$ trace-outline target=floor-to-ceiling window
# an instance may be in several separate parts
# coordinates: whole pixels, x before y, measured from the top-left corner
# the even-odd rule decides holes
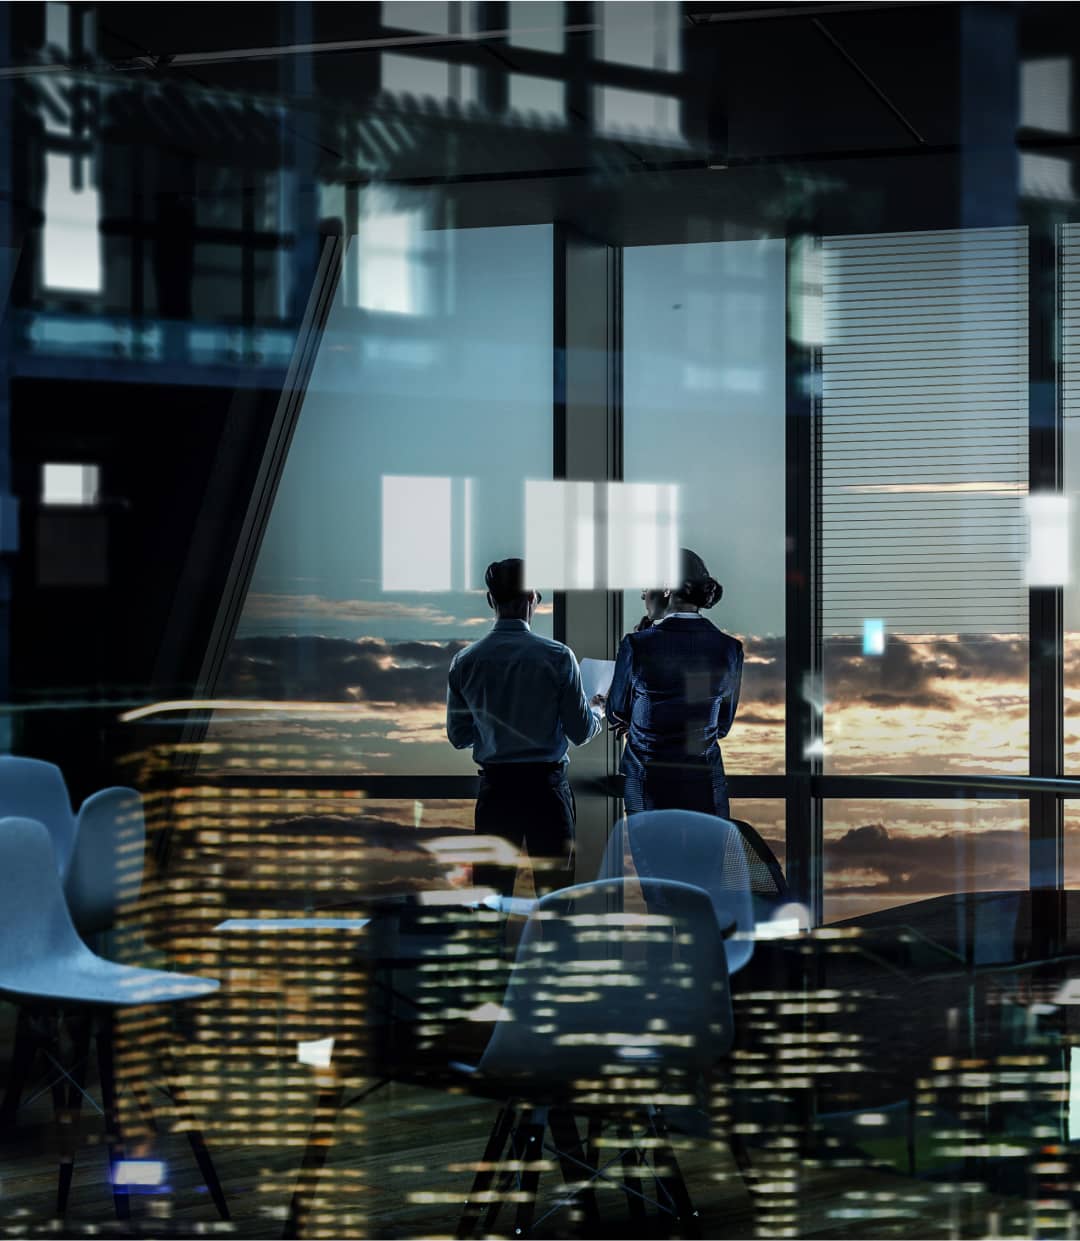
[[[667,483],[677,488],[678,543],[699,553],[725,592],[709,619],[744,642],[745,660],[741,698],[735,724],[722,747],[728,774],[782,774],[784,767],[784,636],[785,245],[782,238],[627,248],[624,258],[624,478],[629,482]],[[783,807],[778,799],[737,799],[732,812],[756,826],[780,856],[784,852]],[[664,584],[644,581],[624,593],[625,626],[631,629],[642,615],[641,589]]]
[[[965,774],[1024,775],[1028,769],[1028,288],[1027,230],[1006,228],[823,238],[823,309],[821,418],[822,604],[824,655],[823,768],[829,774],[921,777]],[[949,805],[929,799],[868,805],[860,801],[830,802],[824,823],[826,916],[973,888],[1027,886],[1026,825],[1023,803]]]

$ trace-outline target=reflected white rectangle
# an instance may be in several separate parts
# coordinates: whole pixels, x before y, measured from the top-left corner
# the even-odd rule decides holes
[[[89,183],[92,167],[90,159],[83,160],[83,178],[81,188],[75,188],[72,156],[50,153],[45,158],[43,265],[44,284],[50,288],[96,293],[103,289],[100,234],[99,230],[100,192]]]
[[[452,480],[448,477],[386,476],[382,477],[382,590],[387,591],[450,592],[452,580]]]
[[[595,483],[589,482],[543,481],[525,482],[525,583],[531,588],[541,587],[554,590],[593,589],[596,585]]]
[[[93,506],[98,502],[100,469],[97,465],[70,463],[45,463],[42,467],[41,503],[45,505]]]
[[[113,1186],[142,1187],[153,1187],[160,1186],[164,1183],[166,1171],[165,1162],[156,1160],[119,1160],[113,1165],[112,1174]]]
[[[1055,587],[1068,585],[1071,581],[1070,544],[1070,526],[1071,506],[1069,497],[1057,494],[1034,494],[1027,497],[1025,504],[1028,518],[1029,542],[1025,576],[1028,587]]]
[[[676,485],[645,483],[609,483],[607,487],[607,564],[606,585],[608,589],[626,589],[675,585],[678,574],[678,489]]]
[[[297,1059],[298,1063],[318,1068],[329,1068],[331,1064],[334,1045],[334,1037],[329,1037],[324,1039],[298,1043],[297,1052]]]

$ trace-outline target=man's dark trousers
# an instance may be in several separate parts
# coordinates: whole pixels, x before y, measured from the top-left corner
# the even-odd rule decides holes
[[[524,845],[532,864],[537,896],[573,883],[573,849],[576,808],[563,763],[504,763],[486,765],[481,771],[474,821],[476,833],[504,838],[520,851]],[[505,896],[512,894],[516,867],[483,865],[475,867],[473,881],[478,886],[492,887]]]

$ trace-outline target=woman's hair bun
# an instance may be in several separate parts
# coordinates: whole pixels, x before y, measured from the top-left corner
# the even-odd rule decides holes
[[[723,587],[709,573],[702,559],[689,549],[682,548],[680,552],[680,565],[684,582],[677,593],[693,605],[702,608],[710,608],[720,601],[723,593]]]
[[[710,576],[707,581],[701,584],[704,597],[699,606],[706,608],[712,608],[715,604],[719,602],[723,594],[723,586]]]

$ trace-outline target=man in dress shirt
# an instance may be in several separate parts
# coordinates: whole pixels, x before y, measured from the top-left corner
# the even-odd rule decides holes
[[[562,643],[533,634],[530,623],[541,596],[523,585],[523,560],[511,559],[491,563],[486,572],[487,600],[497,617],[489,633],[456,655],[448,671],[447,736],[455,749],[471,748],[481,775],[474,822],[477,833],[501,837],[529,851],[537,894],[570,884],[576,809],[566,774],[568,745],[583,745],[600,731],[602,716],[585,698],[578,663],[572,651]],[[512,893],[513,877],[500,868],[477,867],[474,882]]]

